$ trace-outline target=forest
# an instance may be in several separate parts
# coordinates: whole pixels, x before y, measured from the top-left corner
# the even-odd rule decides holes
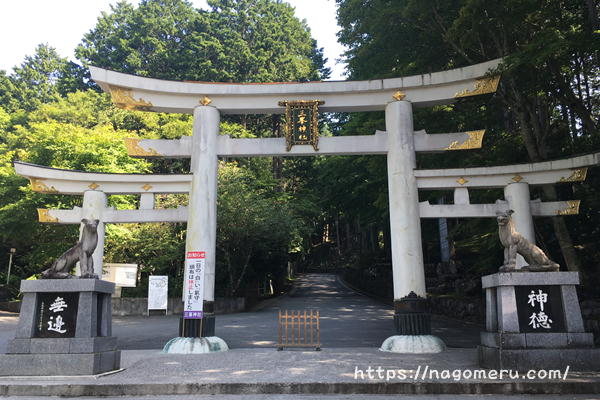
[[[0,281],[5,282],[10,249],[16,249],[8,289],[15,298],[20,280],[34,277],[77,240],[78,226],[38,223],[36,208],[69,208],[82,205],[78,196],[40,194],[32,191],[28,181],[14,173],[14,160],[58,168],[115,173],[189,173],[189,160],[142,160],[128,157],[123,138],[176,138],[191,134],[192,116],[119,110],[90,78],[87,67],[92,65],[121,72],[162,79],[225,82],[279,82],[325,80],[329,78],[322,49],[318,48],[306,22],[295,17],[293,7],[280,0],[208,0],[209,10],[197,9],[186,0],[142,0],[137,6],[122,1],[100,16],[76,48],[76,63],[60,56],[50,44],[42,44],[11,71],[0,71]],[[417,110],[414,130],[425,129],[430,133],[487,130],[482,149],[417,156],[419,169],[502,165],[558,159],[600,151],[599,117],[600,113],[600,33],[599,6],[596,0],[338,0],[339,41],[346,46],[347,80],[363,80],[420,74],[462,67],[502,57],[497,72],[503,76],[496,94],[462,99],[451,105]],[[250,283],[271,279],[278,290],[283,287],[290,265],[296,270],[335,270],[375,291],[389,295],[390,257],[386,160],[384,156],[222,159],[219,164],[216,289],[218,296],[244,295]],[[584,298],[599,297],[600,251],[596,244],[600,233],[600,170],[590,168],[585,182],[532,188],[532,197],[546,201],[581,199],[579,215],[535,218],[536,242],[565,270],[581,272]],[[446,268],[459,275],[461,284],[439,285],[432,292],[447,294],[479,294],[476,285],[481,276],[496,271],[503,259],[495,219],[451,219],[447,219],[451,261],[441,263],[438,220],[422,220],[423,249],[429,275]],[[165,223],[107,225],[105,262],[138,263],[142,275],[137,288],[123,290],[123,296],[146,296],[148,274],[170,275],[172,296],[181,293],[186,225]],[[370,135],[385,128],[383,112],[320,115],[320,135]],[[222,116],[221,133],[237,137],[281,137],[284,133],[283,115]],[[162,195],[157,198],[158,207],[168,208],[187,203],[187,195]],[[502,190],[481,190],[471,195],[474,204],[503,198]],[[137,208],[137,197],[109,196],[110,205],[120,209]],[[452,192],[420,192],[420,199],[436,203],[452,197]]]

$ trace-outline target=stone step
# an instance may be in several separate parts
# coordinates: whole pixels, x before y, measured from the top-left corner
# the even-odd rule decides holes
[[[356,394],[373,395],[439,395],[443,394],[514,395],[579,395],[600,393],[600,380],[596,378],[591,380],[547,381],[536,381],[458,382],[371,382],[367,383],[353,382],[286,382],[234,383],[194,383],[190,382],[154,383],[118,383],[104,384],[100,379],[93,383],[33,383],[25,381],[14,383],[0,384],[0,396],[58,396],[65,397],[88,396],[144,396],[189,395],[238,395],[261,394],[346,395]]]

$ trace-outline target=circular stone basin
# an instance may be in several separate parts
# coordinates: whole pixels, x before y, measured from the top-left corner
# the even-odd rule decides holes
[[[399,353],[428,354],[435,353],[439,353],[446,350],[446,344],[439,338],[432,335],[396,335],[388,338],[384,341],[379,351]]]
[[[215,336],[210,337],[204,337],[200,338],[188,337],[177,337],[172,339],[166,343],[163,349],[163,353],[176,354],[202,354],[207,353],[228,351],[229,350],[228,346],[224,340]]]

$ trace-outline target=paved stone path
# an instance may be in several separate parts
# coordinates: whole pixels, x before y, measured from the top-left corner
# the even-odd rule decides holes
[[[473,371],[478,370],[476,349],[450,349],[438,354],[405,354],[385,353],[373,348],[324,348],[321,352],[306,350],[277,351],[273,348],[233,349],[228,352],[191,355],[165,354],[157,350],[124,350],[122,356],[122,371],[97,377],[0,377],[0,396],[103,396],[154,396],[178,394],[200,395],[223,394],[255,395],[262,394],[349,395],[394,394],[565,394],[600,393],[600,378],[594,373],[569,373],[567,379],[558,378],[538,380],[527,379],[524,374],[514,377],[505,376],[500,379],[497,370],[495,377],[476,376]],[[454,376],[455,371],[470,375]]]
[[[348,288],[333,274],[305,274],[299,276],[292,291],[286,295],[263,302],[258,310],[250,312],[222,315],[216,317],[216,334],[225,340],[231,348],[273,347],[277,339],[277,313],[279,309],[287,310],[319,309],[321,316],[321,339],[323,348],[358,347],[378,348],[385,339],[393,334],[393,312],[392,307],[362,295]],[[157,316],[147,317],[141,316],[113,317],[113,335],[118,337],[120,350],[161,349],[168,340],[178,335],[178,316]],[[440,316],[433,316],[432,323],[434,334],[442,338],[449,347],[474,348],[479,342],[480,326]],[[0,313],[0,353],[5,351],[7,341],[13,338],[17,320],[16,314]]]
[[[273,347],[277,339],[277,310],[297,310],[312,309],[319,310],[321,315],[321,339],[323,348],[354,347],[371,347],[378,348],[385,339],[393,334],[393,311],[392,307],[362,295],[344,286],[335,274],[303,274],[298,278],[292,291],[287,295],[264,302],[258,311],[224,315],[218,315],[216,319],[216,335],[224,339],[231,348]],[[171,338],[177,336],[178,316],[154,316],[150,317],[114,317],[113,334],[119,338],[119,348],[124,349],[159,349]],[[432,323],[434,334],[442,338],[449,347],[475,348],[479,342],[480,326],[440,316],[434,316]]]

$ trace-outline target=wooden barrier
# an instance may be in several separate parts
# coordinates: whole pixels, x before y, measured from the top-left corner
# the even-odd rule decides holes
[[[278,350],[282,350],[287,347],[314,347],[316,351],[320,351],[320,316],[319,311],[308,310],[300,311],[290,311],[286,310],[282,313],[281,309],[278,314]]]

